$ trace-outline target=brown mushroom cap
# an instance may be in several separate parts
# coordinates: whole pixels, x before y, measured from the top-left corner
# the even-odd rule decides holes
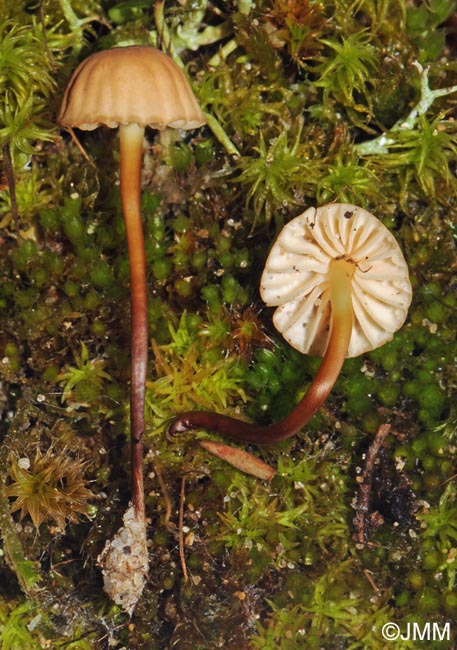
[[[63,126],[92,130],[103,124],[113,129],[121,124],[136,123],[143,127],[148,126],[162,130],[168,127],[183,129],[193,129],[203,125],[206,120],[195,98],[189,83],[184,73],[169,56],[152,47],[146,46],[130,46],[114,48],[96,53],[84,60],[74,72],[65,92],[58,120]]]
[[[355,265],[351,286],[354,323],[347,356],[354,357],[378,347],[389,341],[405,321],[412,296],[407,265],[397,242],[389,230],[372,214],[357,206],[336,203],[316,208],[311,208],[289,222],[280,233],[270,252],[261,281],[261,296],[268,306],[277,306],[273,318],[275,326],[293,347],[304,353],[323,356],[328,343],[331,315],[329,272],[332,261],[343,259]]]

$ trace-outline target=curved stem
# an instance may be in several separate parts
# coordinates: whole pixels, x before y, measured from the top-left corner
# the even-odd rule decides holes
[[[352,262],[343,259],[332,261],[329,272],[330,299],[332,312],[330,338],[322,363],[310,387],[298,405],[281,421],[265,426],[245,422],[220,414],[205,412],[188,412],[180,415],[172,421],[169,430],[172,434],[199,428],[222,434],[237,440],[260,444],[273,444],[291,437],[301,430],[325,401],[337,378],[346,357],[353,327],[353,313],[351,295],[351,282],[355,267]]]
[[[130,399],[131,411],[130,415],[131,425],[131,459],[132,499],[135,515],[144,519],[143,454],[142,438],[144,430],[144,413],[148,339],[146,273],[144,239],[141,218],[141,174],[144,128],[133,123],[120,126],[120,149],[121,153],[120,174],[121,198],[126,230],[130,268],[131,314],[131,394]]]

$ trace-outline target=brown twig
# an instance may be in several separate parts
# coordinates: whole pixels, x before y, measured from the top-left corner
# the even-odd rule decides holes
[[[230,464],[234,467],[245,473],[267,481],[271,481],[277,471],[261,460],[249,453],[241,449],[226,445],[222,443],[204,439],[199,441],[200,446],[212,454]]]
[[[165,501],[165,514],[164,523],[165,527],[169,530],[174,530],[174,525],[171,521],[172,508],[172,504],[168,489],[166,485],[165,481],[163,477],[161,464],[156,455],[154,461],[154,469],[160,488],[163,497]]]
[[[66,127],[74,143],[82,155],[89,164],[96,170],[96,166],[89,156],[79,140],[76,135],[74,131],[71,127]]]
[[[183,574],[184,582],[187,582],[188,578],[188,574],[184,550],[184,537],[183,526],[184,516],[185,494],[185,477],[182,477],[181,481],[180,500],[179,509],[178,532],[178,536],[179,554],[181,566]]]
[[[378,429],[366,455],[365,466],[360,476],[357,477],[358,493],[355,500],[354,507],[356,514],[354,520],[355,529],[354,540],[358,546],[362,547],[366,546],[368,534],[368,524],[371,517],[370,512],[373,478],[374,466],[380,450],[391,428],[391,424],[382,424]]]
[[[373,578],[371,573],[368,569],[364,569],[363,572],[367,580],[376,594],[377,594],[381,593],[379,588],[376,584]]]

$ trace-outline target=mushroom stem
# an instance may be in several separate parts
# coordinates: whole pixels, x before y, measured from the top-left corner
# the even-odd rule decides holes
[[[135,123],[120,125],[120,177],[121,199],[126,231],[130,269],[131,313],[131,393],[130,397],[132,501],[136,517],[144,519],[143,448],[145,389],[147,362],[148,334],[146,276],[146,269],[144,239],[141,217],[141,172],[143,149],[144,128]]]
[[[245,422],[220,414],[204,412],[188,412],[180,415],[172,421],[168,431],[173,434],[199,428],[222,434],[237,440],[260,444],[272,444],[292,437],[304,427],[326,399],[336,380],[346,357],[353,326],[353,312],[351,294],[351,282],[355,269],[354,262],[343,259],[331,261],[329,272],[329,296],[332,310],[330,336],[326,351],[318,371],[306,394],[295,408],[282,420],[270,425],[264,426]]]

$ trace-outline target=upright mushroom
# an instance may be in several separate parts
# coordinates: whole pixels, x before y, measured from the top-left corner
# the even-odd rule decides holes
[[[142,438],[144,430],[144,408],[148,337],[146,276],[144,241],[141,217],[141,171],[145,126],[162,130],[168,127],[190,130],[205,124],[205,118],[194,96],[186,76],[170,57],[155,48],[146,46],[129,46],[98,52],[82,62],[72,75],[64,95],[58,120],[64,127],[91,130],[103,125],[113,128],[120,126],[120,183],[121,199],[126,229],[130,267],[131,307],[131,460],[133,516],[128,519],[144,526],[145,517],[142,460]]]
[[[331,391],[346,357],[354,357],[379,347],[388,342],[405,321],[412,296],[407,265],[397,242],[389,230],[372,214],[355,205],[334,203],[317,208],[310,208],[287,224],[280,233],[269,254],[260,284],[261,296],[268,306],[277,306],[273,316],[274,325],[292,346],[302,352],[324,357],[319,370],[302,400],[283,420],[267,426],[243,422],[223,415],[204,412],[189,412],[177,416],[169,426],[172,433],[201,428],[224,434],[234,439],[257,443],[273,443],[289,438],[302,429],[318,409]]]

